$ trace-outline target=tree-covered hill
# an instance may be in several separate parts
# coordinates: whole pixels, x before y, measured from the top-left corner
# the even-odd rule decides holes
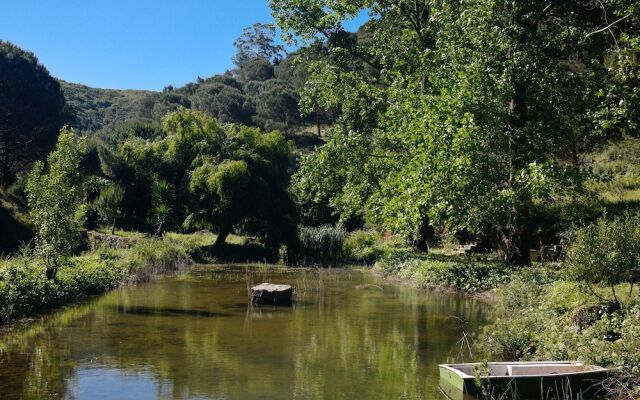
[[[139,118],[144,99],[148,96],[155,96],[156,92],[140,90],[122,90],[93,88],[88,86],[59,80],[62,89],[67,102],[76,112],[76,127],[82,131],[96,131],[111,125],[133,119]]]
[[[33,53],[24,50],[8,42],[0,40],[0,187],[11,185],[22,171],[27,170],[35,160],[45,157],[55,144],[58,131],[64,124],[73,122],[73,115],[66,102],[58,82],[53,78]]]
[[[284,53],[283,47],[275,44],[275,29],[270,25],[256,24],[244,30],[234,44],[239,49],[234,60],[236,68],[227,72],[206,78],[200,78],[181,87],[167,86],[161,91],[98,89],[79,84],[60,81],[65,97],[77,114],[76,127],[83,132],[96,132],[130,120],[143,119],[158,121],[165,115],[182,107],[203,112],[224,123],[239,123],[260,127],[266,130],[279,130],[287,134],[303,130],[312,125],[319,131],[321,126],[333,123],[336,117],[335,110],[324,109],[315,104],[300,104],[303,89],[309,76],[309,68],[313,62],[326,56],[326,48],[321,45],[312,45],[288,54]]]

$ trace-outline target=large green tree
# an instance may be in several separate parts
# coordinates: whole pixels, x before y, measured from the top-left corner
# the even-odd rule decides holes
[[[292,244],[296,237],[297,219],[295,205],[288,192],[290,173],[293,162],[292,150],[290,145],[279,132],[261,133],[259,129],[236,125],[225,130],[225,148],[220,154],[203,156],[197,161],[198,167],[193,171],[190,183],[190,189],[196,196],[198,205],[191,216],[192,219],[207,222],[218,227],[219,233],[216,244],[222,244],[234,227],[239,228],[242,232],[259,237],[265,244],[274,247],[281,243]]]
[[[292,243],[295,239],[297,220],[296,207],[288,191],[294,161],[292,147],[279,132],[263,133],[259,129],[238,125],[219,125],[215,119],[199,111],[181,109],[163,117],[161,134],[157,134],[144,124],[130,124],[118,137],[123,140],[119,143],[110,143],[102,147],[100,153],[103,173],[114,183],[124,188],[124,192],[118,191],[119,202],[114,200],[113,193],[106,192],[108,199],[99,200],[106,207],[112,221],[122,213],[121,221],[134,220],[138,229],[154,230],[159,234],[166,230],[187,230],[212,227],[219,232],[217,244],[221,244],[233,230],[251,235],[274,247],[281,243]]]
[[[581,156],[606,133],[595,128],[604,125],[603,99],[616,75],[609,60],[622,51],[620,46],[632,47],[637,33],[637,21],[630,15],[636,5],[605,1],[595,8],[580,2],[482,0],[446,3],[423,0],[374,0],[325,2],[317,0],[271,0],[278,25],[291,37],[313,42],[323,36],[330,56],[316,64],[305,88],[304,101],[341,109],[340,121],[325,147],[304,162],[295,187],[306,203],[319,205],[326,200],[343,219],[359,214],[374,222],[410,237],[425,231],[423,225],[430,223],[453,231],[464,229],[497,237],[509,263],[524,263],[532,238],[534,216],[556,201],[564,201],[579,190],[584,170]],[[356,35],[346,32],[341,23],[367,9],[373,17]],[[617,108],[629,121],[635,113]]]
[[[5,186],[13,182],[17,173],[27,170],[36,160],[44,158],[55,145],[57,135],[63,125],[73,121],[73,113],[67,106],[59,84],[39,62],[35,56],[6,41],[0,41],[0,186]]]
[[[261,86],[256,97],[256,117],[253,119],[267,130],[279,129],[287,133],[296,125],[300,119],[300,113],[298,105],[300,99],[298,94],[291,85],[286,82],[274,79],[266,82]]]
[[[279,62],[283,57],[285,51],[283,46],[276,43],[276,30],[273,24],[256,23],[250,27],[245,28],[240,36],[234,42],[237,52],[234,57],[233,61],[240,69],[256,58],[262,58],[274,63]]]

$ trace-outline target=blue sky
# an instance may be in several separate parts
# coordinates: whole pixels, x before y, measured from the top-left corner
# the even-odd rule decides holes
[[[53,75],[64,80],[102,88],[161,90],[166,85],[180,86],[195,79],[221,73],[233,67],[231,59],[236,51],[232,44],[244,28],[256,22],[273,22],[267,0],[0,0],[0,39],[8,40],[34,53]],[[348,29],[355,29],[365,18],[347,24]]]

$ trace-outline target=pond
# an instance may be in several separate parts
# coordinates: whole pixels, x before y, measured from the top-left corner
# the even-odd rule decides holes
[[[409,399],[439,399],[437,364],[458,358],[463,327],[459,319],[467,321],[466,329],[473,334],[490,318],[491,307],[468,298],[432,293],[384,281],[361,269],[317,269],[289,270],[265,267],[198,266],[184,275],[163,278],[138,286],[119,289],[85,303],[47,316],[39,321],[17,325],[7,329],[0,335],[0,399]],[[292,307],[254,306],[247,303],[247,286],[263,282],[290,283],[296,287],[296,300]]]

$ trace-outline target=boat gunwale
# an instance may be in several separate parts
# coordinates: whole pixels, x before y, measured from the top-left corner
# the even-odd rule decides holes
[[[591,365],[586,365],[577,361],[530,361],[526,362],[489,362],[488,366],[497,365],[495,366],[508,365],[570,365],[574,364],[592,369],[585,371],[581,371],[560,373],[525,375],[518,375],[514,376],[508,375],[496,375],[482,376],[481,379],[502,379],[507,378],[511,379],[553,377],[575,376],[607,372],[607,369],[599,366]],[[462,363],[460,364],[439,364],[438,367],[452,372],[463,379],[475,379],[474,375],[469,375],[454,367],[470,367],[482,365],[480,363]]]

